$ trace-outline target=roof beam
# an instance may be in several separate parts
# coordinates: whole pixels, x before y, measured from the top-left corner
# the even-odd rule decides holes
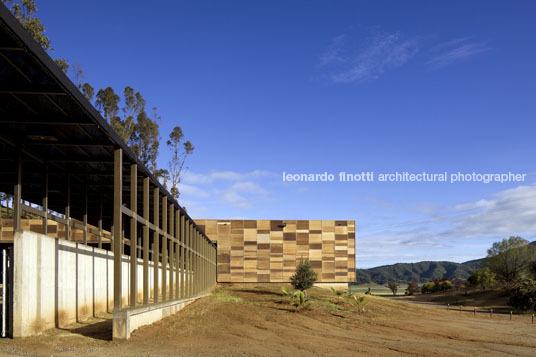
[[[26,49],[19,47],[0,47],[0,51],[23,51]]]
[[[13,120],[0,120],[0,124],[8,124],[31,125],[58,125],[63,126],[68,125],[93,126],[98,124],[87,122],[70,122],[54,121],[52,118],[46,119],[43,121],[39,121],[35,119],[31,119],[27,119]]]
[[[17,89],[10,90],[2,89],[1,91],[0,89],[0,94],[6,94],[27,95],[52,95],[65,96],[66,94],[67,93],[57,91],[53,91],[47,90],[49,91],[44,91],[28,90],[15,90]]]
[[[113,144],[109,143],[89,142],[77,142],[57,141],[28,141],[24,143],[26,144],[24,145],[31,146],[62,146],[71,147],[75,146],[90,147],[113,147]]]

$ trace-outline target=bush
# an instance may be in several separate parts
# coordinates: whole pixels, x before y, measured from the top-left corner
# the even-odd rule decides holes
[[[295,272],[290,279],[292,286],[296,289],[304,292],[308,289],[312,287],[314,283],[317,279],[317,274],[313,270],[308,259],[301,259],[297,267]]]
[[[441,291],[447,291],[453,289],[454,287],[451,281],[447,280],[446,280],[439,282],[438,289]]]
[[[513,290],[512,294],[509,299],[508,304],[509,305],[517,309],[525,311],[531,310],[536,312],[536,281],[525,281],[518,287]]]
[[[436,285],[434,282],[428,282],[422,285],[424,286],[421,287],[421,291],[423,294],[427,294],[435,292],[437,290]]]
[[[416,280],[414,280],[409,283],[407,288],[405,292],[406,295],[414,295],[420,292],[420,289]]]

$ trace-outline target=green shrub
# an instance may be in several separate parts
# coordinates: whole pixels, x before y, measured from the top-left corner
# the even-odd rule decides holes
[[[447,291],[453,289],[454,287],[451,281],[447,280],[443,280],[445,281],[441,281],[438,285],[438,289],[441,291]]]
[[[303,291],[306,297],[306,290],[312,287],[314,283],[317,279],[317,275],[312,268],[308,259],[301,259],[297,267],[295,272],[290,279],[292,286],[297,290]]]
[[[434,282],[430,281],[422,285],[421,290],[422,293],[425,294],[432,293],[436,291],[436,285]]]

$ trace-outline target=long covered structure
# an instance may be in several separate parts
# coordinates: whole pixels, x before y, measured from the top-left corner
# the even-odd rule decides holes
[[[39,295],[46,292],[45,282],[28,274],[28,282],[21,276],[26,268],[41,269],[32,265],[48,240],[62,238],[75,244],[76,265],[79,261],[76,249],[83,246],[87,254],[103,254],[113,259],[113,290],[114,338],[128,338],[130,331],[128,318],[138,317],[137,325],[144,323],[143,313],[149,314],[155,310],[176,311],[175,305],[207,293],[216,282],[216,244],[212,242],[172,196],[148,170],[48,55],[18,22],[4,5],[0,4],[0,191],[13,195],[12,223],[3,222],[4,228],[12,225],[14,247],[12,257],[13,274],[11,323],[9,327],[13,336],[23,336],[40,331],[25,318],[43,313]],[[59,258],[43,257],[41,264],[48,264],[55,269],[57,291]],[[22,300],[26,296],[36,296],[38,308]],[[35,241],[39,249],[35,252],[29,244]],[[26,224],[24,216],[32,218],[34,224]],[[51,226],[62,226],[62,229],[49,230]],[[56,292],[55,302],[62,296]],[[58,326],[57,310],[54,325]],[[56,249],[61,249],[62,244],[56,244]]]

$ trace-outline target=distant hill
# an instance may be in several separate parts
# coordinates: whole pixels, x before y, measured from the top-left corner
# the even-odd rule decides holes
[[[446,278],[450,280],[457,279],[465,279],[470,276],[475,268],[480,269],[485,258],[480,258],[462,263],[458,263],[446,261],[423,261],[415,263],[399,263],[391,265],[380,266],[368,269],[356,269],[356,280],[357,284],[373,283],[384,284],[391,282],[407,283],[413,280],[422,283],[435,279],[439,279]],[[536,241],[533,241],[528,244],[536,246]]]
[[[478,259],[462,263],[458,263],[445,261],[425,261],[414,263],[400,263],[376,267],[368,269],[356,269],[356,280],[358,284],[373,282],[379,284],[384,284],[390,281],[404,283],[417,280],[420,284],[437,278],[438,279],[446,278],[450,280],[455,279],[465,279],[470,276],[474,268],[480,269],[483,259]]]

